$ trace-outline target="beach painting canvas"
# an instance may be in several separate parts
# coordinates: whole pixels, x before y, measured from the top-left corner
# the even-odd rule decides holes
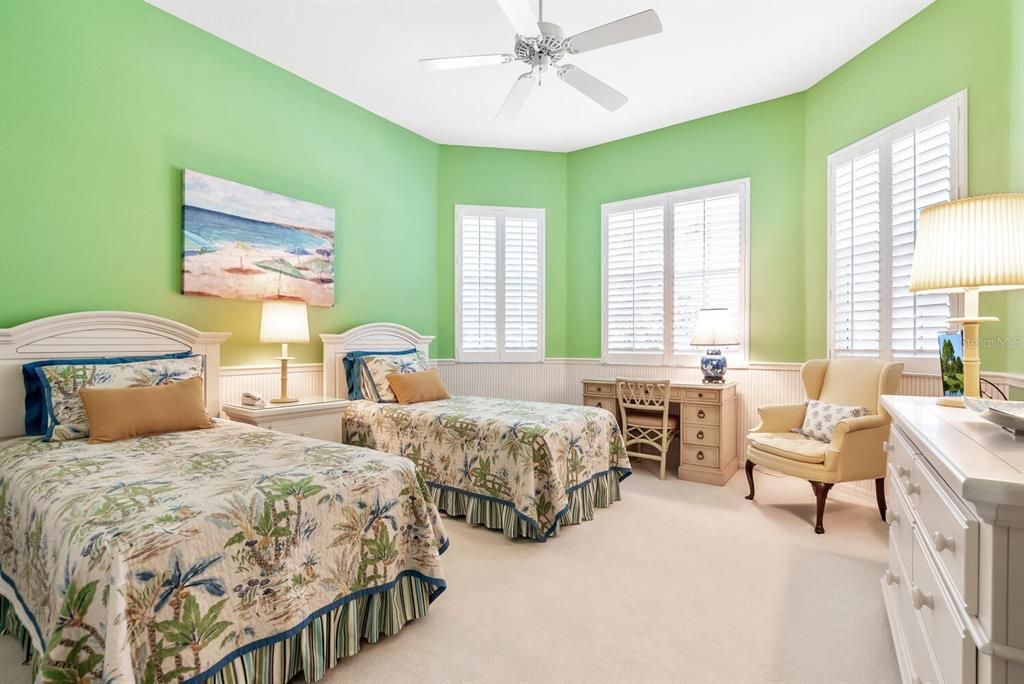
[[[183,293],[189,295],[233,299],[303,301],[312,306],[334,306],[335,209],[292,198],[190,170],[184,170],[184,220]]]

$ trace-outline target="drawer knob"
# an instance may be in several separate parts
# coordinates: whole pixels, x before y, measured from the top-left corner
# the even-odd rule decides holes
[[[699,430],[697,433],[696,437],[701,440],[704,439],[704,434],[702,430]]]
[[[704,460],[705,456],[702,450],[697,452],[696,457],[699,460]]]
[[[705,413],[702,409],[697,411],[698,418],[702,418],[701,419],[705,418]]]
[[[909,469],[905,466],[898,464],[894,464],[894,468],[897,474],[900,478],[904,478],[909,476]]]
[[[938,532],[934,532],[931,538],[933,548],[936,552],[940,552],[947,550],[951,552],[955,551],[955,540]]]
[[[920,492],[920,486],[917,484],[909,481],[905,483],[904,488],[905,493],[908,497]]]
[[[884,575],[884,580],[887,585],[899,584],[899,576],[887,569]]]
[[[899,513],[891,509],[887,509],[886,513],[885,518],[886,523],[890,526],[894,525],[898,523],[900,518]]]
[[[703,396],[704,396],[702,392],[698,392],[698,398],[703,398]]]
[[[883,445],[883,450],[889,453],[891,453],[894,451],[894,447],[892,443],[888,441],[884,441],[882,447]]]
[[[915,609],[920,610],[925,607],[933,608],[934,603],[932,595],[926,593],[915,586],[911,594],[912,602]]]

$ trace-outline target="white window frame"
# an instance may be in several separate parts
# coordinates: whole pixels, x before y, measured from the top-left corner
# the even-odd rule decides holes
[[[881,185],[880,194],[881,215],[880,230],[880,322],[879,359],[903,363],[905,372],[937,374],[937,356],[896,356],[892,354],[891,287],[892,194],[891,151],[893,141],[921,127],[952,116],[951,135],[951,200],[968,196],[967,151],[967,90],[965,89],[895,123],[828,156],[826,161],[827,173],[827,223],[828,301],[827,333],[829,358],[837,358],[835,343],[835,303],[834,282],[835,268],[834,171],[836,167],[873,149],[879,149]],[[962,315],[963,300],[961,295],[950,295],[950,317]]]
[[[740,312],[737,323],[740,345],[725,348],[725,353],[731,367],[746,367],[749,362],[749,281],[750,259],[750,177],[643,197],[602,204],[601,223],[601,255],[602,275],[601,286],[602,362],[608,364],[698,367],[702,353],[674,354],[674,218],[673,204],[735,193],[740,197],[740,237],[742,254],[740,260],[739,304]],[[664,300],[663,331],[664,354],[608,352],[608,218],[610,214],[654,206],[661,202],[664,209]]]
[[[544,208],[532,208],[474,205],[455,205],[455,315],[456,361],[473,363],[516,362],[543,362],[545,351],[545,284],[546,278],[545,245],[546,239],[545,222],[546,216]],[[462,277],[463,261],[462,248],[463,218],[465,214],[489,214],[497,217],[496,292],[496,336],[498,349],[493,352],[468,352],[463,350],[462,325]],[[504,241],[505,219],[510,217],[525,219],[529,218],[538,220],[538,350],[534,352],[506,351],[504,330],[505,246]]]

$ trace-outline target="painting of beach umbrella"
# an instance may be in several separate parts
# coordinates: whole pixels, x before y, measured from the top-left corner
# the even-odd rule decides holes
[[[270,272],[278,274],[277,298],[282,298],[282,281],[284,276],[305,281],[304,275],[288,262],[283,259],[279,258],[275,260],[256,262],[256,266]]]
[[[187,295],[233,299],[265,300],[279,298],[303,301],[312,306],[334,306],[335,209],[189,170],[183,172],[184,202],[182,292]],[[266,273],[277,274],[276,283],[274,278],[263,277]]]

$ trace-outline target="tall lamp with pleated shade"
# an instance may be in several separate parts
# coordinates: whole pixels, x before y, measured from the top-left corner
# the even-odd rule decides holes
[[[262,309],[260,339],[261,343],[281,343],[281,356],[276,358],[281,362],[281,388],[279,397],[271,399],[271,403],[291,403],[299,400],[288,396],[288,362],[295,358],[288,355],[288,343],[309,343],[308,317],[306,304],[302,302],[280,301],[264,301]]]
[[[933,205],[922,210],[918,224],[910,287],[910,291],[962,292],[964,296],[964,316],[948,322],[962,325],[964,333],[964,395],[976,398],[980,396],[979,328],[981,323],[999,320],[994,317],[980,317],[979,312],[979,292],[1024,288],[1024,193],[1006,193],[972,197]],[[940,400],[943,404],[954,405],[956,401]]]

